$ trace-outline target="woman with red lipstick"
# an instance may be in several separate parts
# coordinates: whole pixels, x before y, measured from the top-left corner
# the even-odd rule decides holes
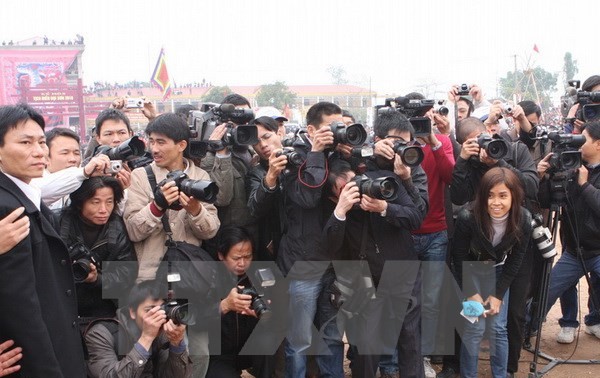
[[[482,178],[471,210],[465,209],[458,216],[452,250],[456,265],[458,276],[462,278],[462,289],[467,300],[479,302],[487,309],[475,322],[466,321],[460,357],[461,377],[477,377],[479,346],[486,330],[486,326],[490,328],[490,355],[491,369],[493,377],[506,377],[508,358],[507,316],[510,285],[519,271],[531,234],[531,214],[521,206],[524,196],[522,184],[518,178],[510,169],[495,167],[486,172]]]
[[[117,205],[123,197],[123,189],[115,178],[108,176],[99,176],[85,180],[79,188],[70,195],[71,203],[60,215],[58,232],[69,249],[73,267],[78,303],[78,314],[82,320],[81,326],[96,318],[105,317],[114,317],[118,307],[117,298],[124,293],[128,293],[137,276],[137,260],[122,219],[116,212]],[[107,261],[128,262],[105,270]],[[111,296],[112,292],[120,295]]]

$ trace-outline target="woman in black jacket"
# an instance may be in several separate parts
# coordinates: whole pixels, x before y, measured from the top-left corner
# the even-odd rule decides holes
[[[477,369],[479,346],[487,326],[491,328],[491,369],[494,377],[506,377],[506,371],[508,358],[507,313],[509,295],[509,287],[519,270],[531,235],[531,216],[527,210],[521,206],[524,196],[521,184],[517,176],[509,169],[497,167],[491,169],[483,176],[471,210],[463,210],[458,216],[452,253],[453,253],[460,278],[462,269],[463,292],[468,300],[479,302],[488,308],[475,323],[466,322],[461,351],[461,377],[477,377],[478,373]]]
[[[79,189],[70,195],[71,204],[63,210],[60,216],[59,234],[69,248],[75,278],[78,303],[78,314],[82,318],[114,317],[118,306],[117,299],[129,292],[135,281],[137,274],[137,259],[121,217],[116,214],[117,205],[123,197],[123,189],[115,178],[107,176],[98,176],[84,181]],[[107,266],[107,261],[120,263],[112,267]]]

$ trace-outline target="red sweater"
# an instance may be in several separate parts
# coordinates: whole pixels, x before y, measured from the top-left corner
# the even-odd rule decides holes
[[[452,179],[452,172],[454,167],[455,161],[453,154],[452,143],[447,135],[436,134],[436,138],[443,144],[437,151],[432,151],[431,146],[427,145],[423,147],[424,159],[421,165],[427,176],[428,182],[429,209],[423,222],[420,229],[413,231],[414,234],[421,234],[432,233],[442,231],[447,229],[445,210],[445,186],[450,184]]]

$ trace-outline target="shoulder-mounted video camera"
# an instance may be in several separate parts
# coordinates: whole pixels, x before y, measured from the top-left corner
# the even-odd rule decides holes
[[[567,122],[571,122],[575,119],[567,119],[568,113],[571,107],[576,104],[580,104],[575,116],[575,118],[583,122],[588,122],[600,120],[600,91],[595,91],[591,92],[579,90],[581,84],[580,80],[571,80],[567,82],[569,85],[566,89],[565,95],[561,97],[561,113]]]
[[[550,174],[578,169],[582,163],[582,156],[579,149],[585,142],[585,136],[578,134],[560,134],[556,132],[550,132],[547,137],[554,142],[554,146],[552,150],[552,155],[548,162],[550,166],[547,172]]]
[[[207,151],[217,151],[229,146],[235,146],[252,145],[258,143],[258,134],[256,125],[247,124],[255,118],[253,111],[250,109],[237,109],[233,104],[222,104],[204,103],[199,111],[190,111],[188,119],[188,123],[191,133],[189,152],[191,157],[197,157],[201,158],[205,156]],[[227,123],[227,130],[222,139],[217,141],[209,140],[210,136],[216,127],[223,123]]]
[[[380,105],[376,106],[376,115],[378,116],[382,114],[393,112],[399,112],[406,116],[411,123],[415,131],[415,137],[426,136],[431,133],[431,120],[424,115],[435,106],[435,100],[429,99],[411,99],[401,96],[394,98],[387,98],[384,105]]]

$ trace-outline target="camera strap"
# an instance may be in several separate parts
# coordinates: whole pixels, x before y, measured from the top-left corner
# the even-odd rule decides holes
[[[175,244],[172,237],[172,231],[169,224],[168,219],[166,211],[161,218],[162,225],[165,232],[168,238],[168,242],[167,246],[174,246]],[[150,184],[152,192],[156,189],[157,185],[156,177],[150,165],[144,167],[147,174],[148,180]]]

